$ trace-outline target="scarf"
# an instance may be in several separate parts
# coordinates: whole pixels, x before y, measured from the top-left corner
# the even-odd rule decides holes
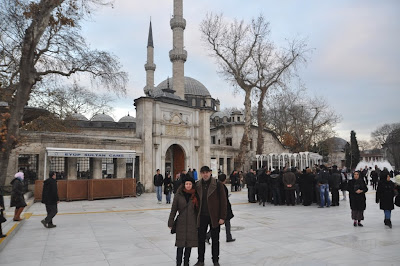
[[[190,200],[191,199],[196,209],[197,210],[199,206],[198,200],[196,196],[196,190],[192,188],[193,189],[188,190],[187,191],[185,187],[183,190],[183,191],[188,194],[191,194]]]

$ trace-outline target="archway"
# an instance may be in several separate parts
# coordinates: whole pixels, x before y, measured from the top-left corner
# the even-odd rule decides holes
[[[173,178],[179,173],[183,170],[186,170],[185,165],[185,154],[183,149],[180,145],[176,144],[173,144],[167,149],[165,157],[165,171],[167,172],[171,172],[172,174],[172,178]]]

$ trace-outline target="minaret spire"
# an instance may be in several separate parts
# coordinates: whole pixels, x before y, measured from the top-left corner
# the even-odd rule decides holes
[[[173,65],[173,75],[172,79],[173,88],[176,92],[175,94],[184,100],[184,93],[185,95],[184,86],[184,64],[187,58],[187,52],[184,48],[184,30],[186,26],[186,21],[183,17],[183,0],[174,0],[174,12],[173,17],[170,21],[170,25],[173,32],[173,49],[169,52],[170,60]]]
[[[147,96],[150,96],[150,92],[154,89],[154,74],[156,67],[154,63],[154,46],[153,42],[152,25],[150,20],[147,49],[147,61],[145,65],[146,75],[146,86],[144,87],[144,91]]]

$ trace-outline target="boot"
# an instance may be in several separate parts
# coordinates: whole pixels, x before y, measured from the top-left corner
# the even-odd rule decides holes
[[[13,221],[17,221],[17,216],[19,208],[15,208],[14,217],[13,216]]]
[[[389,218],[387,222],[390,229],[391,227],[392,229],[392,224],[390,219]]]
[[[387,225],[388,225],[388,219],[384,219],[384,224]]]
[[[1,224],[0,225],[0,238],[3,238],[7,236],[8,235],[3,235]]]

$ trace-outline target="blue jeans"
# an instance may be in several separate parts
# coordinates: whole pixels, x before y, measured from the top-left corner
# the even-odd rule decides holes
[[[320,206],[323,207],[325,206],[325,200],[326,202],[328,207],[329,205],[330,207],[331,203],[329,195],[329,184],[321,184],[320,187],[320,197],[321,201]]]
[[[156,192],[157,197],[158,201],[162,201],[162,186],[155,186]]]
[[[171,192],[168,192],[166,195],[166,199],[167,203],[171,202]]]
[[[389,219],[390,221],[391,217],[391,210],[384,210],[385,219]]]

